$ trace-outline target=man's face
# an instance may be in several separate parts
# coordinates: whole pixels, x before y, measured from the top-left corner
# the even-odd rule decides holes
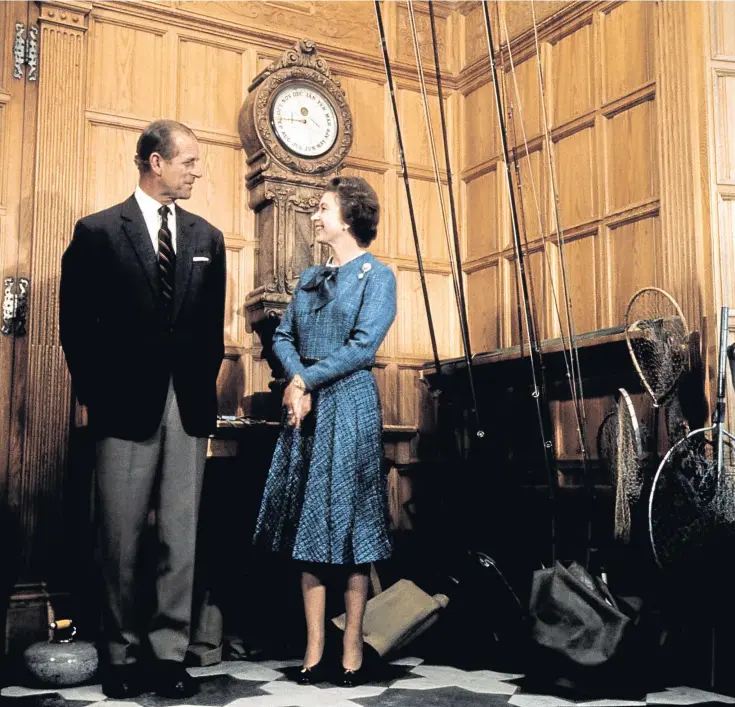
[[[317,211],[311,216],[311,220],[315,223],[316,241],[320,243],[330,244],[342,236],[347,232],[347,226],[342,219],[338,198],[336,193],[332,192],[325,192],[321,198]]]
[[[159,179],[161,196],[166,197],[172,201],[179,199],[187,199],[191,197],[194,181],[202,176],[199,160],[198,142],[194,137],[185,133],[174,133],[173,138],[175,149],[174,156],[169,160],[162,159],[158,160],[159,172]]]

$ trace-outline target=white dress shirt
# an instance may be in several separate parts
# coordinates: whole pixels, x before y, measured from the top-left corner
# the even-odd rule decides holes
[[[161,225],[161,216],[158,212],[162,204],[148,195],[138,186],[135,191],[135,198],[141,210],[154,248],[154,252],[158,253],[158,235]],[[167,206],[169,213],[167,223],[172,236],[172,246],[175,254],[177,250],[177,239],[176,216],[175,208],[173,202]]]

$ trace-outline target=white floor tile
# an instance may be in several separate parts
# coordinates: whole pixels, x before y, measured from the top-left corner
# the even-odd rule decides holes
[[[302,661],[298,659],[293,659],[289,660],[279,661],[274,660],[258,661],[257,664],[269,668],[276,670],[284,668],[296,667],[301,665]]]
[[[521,694],[510,697],[509,704],[515,707],[575,707],[575,703],[554,696],[546,695]]]
[[[708,701],[717,701],[729,704],[735,704],[735,698],[718,694],[695,688],[680,686],[679,687],[669,688],[662,692],[648,694],[646,700],[647,704],[690,705]]]
[[[419,658],[411,657],[403,657],[405,658],[398,659],[394,661],[391,661],[390,665],[403,666],[417,666],[422,664],[423,660]]]
[[[283,677],[283,673],[258,663],[239,662],[228,669],[227,674],[239,680],[250,681],[270,682],[278,680]]]
[[[209,666],[200,666],[187,668],[187,672],[194,677],[201,677],[226,674],[231,666],[238,665],[240,661],[224,661],[217,664]]]

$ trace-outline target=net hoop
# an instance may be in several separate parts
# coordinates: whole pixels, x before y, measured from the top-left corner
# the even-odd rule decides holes
[[[731,440],[735,441],[735,437],[726,430],[717,425],[695,429],[673,445],[662,459],[654,476],[649,497],[648,508],[648,520],[649,538],[655,562],[659,568],[663,569],[664,565],[656,549],[656,543],[654,538],[653,521],[653,505],[654,499],[661,475],[665,468],[669,459],[679,447],[685,444],[694,436],[703,436],[707,433],[719,430],[723,434]]]
[[[680,318],[685,332],[689,332],[688,323],[677,301],[667,292],[661,288],[653,287],[647,287],[639,290],[632,297],[627,306],[624,321],[626,343],[634,366],[646,391],[652,399],[654,407],[658,408],[662,402],[675,387],[675,385],[668,389],[659,399],[652,389],[641,368],[631,342],[630,329],[633,322],[629,321],[632,308],[636,300],[643,296],[645,293],[654,292],[664,296],[672,305],[678,317]]]

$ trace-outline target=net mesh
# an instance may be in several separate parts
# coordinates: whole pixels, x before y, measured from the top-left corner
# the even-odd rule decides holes
[[[656,288],[647,288],[638,292],[629,303],[625,320],[626,339],[635,366],[647,391],[657,406],[674,390],[681,375],[687,368],[689,356],[687,323],[677,303],[664,291]]]
[[[732,551],[735,539],[735,449],[732,436],[716,427],[694,431],[673,446],[660,465],[653,482],[649,503],[649,531],[654,557],[658,565],[663,568],[684,564],[705,567],[717,558],[721,561],[723,552]],[[722,434],[722,463],[717,465],[717,439]]]
[[[614,536],[626,543],[630,541],[632,524],[631,515],[631,507],[639,501],[643,486],[642,451],[643,447],[641,433],[632,403],[626,391],[621,388],[621,394],[615,410],[611,412],[603,419],[598,436],[598,447],[599,455],[605,466],[615,490]]]
[[[668,449],[677,442],[688,435],[690,431],[690,426],[684,415],[677,388],[676,392],[668,397],[663,406],[668,442]]]

